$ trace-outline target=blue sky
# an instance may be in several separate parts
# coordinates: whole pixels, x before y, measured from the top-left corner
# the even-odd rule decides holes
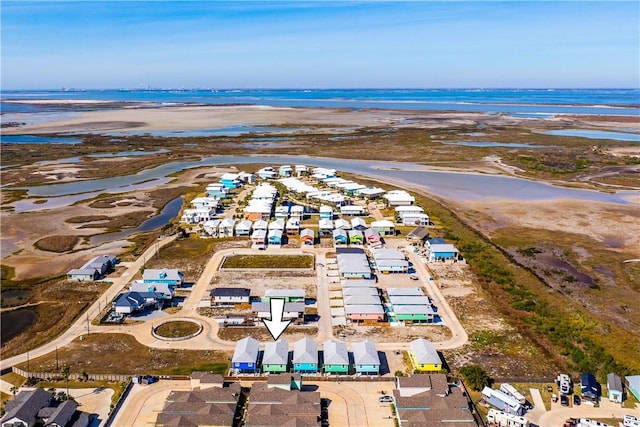
[[[219,88],[335,88],[546,87],[638,87],[640,83],[640,2],[517,1],[463,2],[327,2],[211,2],[197,1],[105,2],[1,1],[2,89],[77,88],[196,87]]]

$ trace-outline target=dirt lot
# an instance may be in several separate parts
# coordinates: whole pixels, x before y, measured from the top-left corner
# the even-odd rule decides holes
[[[211,283],[211,288],[216,287],[241,287],[251,289],[251,296],[265,296],[265,291],[269,289],[305,289],[305,297],[308,299],[317,299],[316,273],[312,271],[303,271],[299,272],[293,271],[249,272],[234,272],[227,269],[226,270],[218,271]]]

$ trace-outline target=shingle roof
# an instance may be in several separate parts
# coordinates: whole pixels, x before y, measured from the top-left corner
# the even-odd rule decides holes
[[[34,425],[37,412],[44,407],[49,405],[52,397],[52,394],[42,389],[36,388],[38,389],[27,391],[22,391],[16,395],[14,399],[7,402],[5,406],[6,413],[2,420],[8,420],[14,418],[24,421],[30,425]]]
[[[48,419],[44,426],[57,426],[64,427],[70,420],[74,414],[78,406],[76,402],[71,400],[67,400],[60,404],[51,415]]]
[[[215,288],[210,291],[210,295],[213,297],[220,297],[224,296],[231,297],[250,297],[250,289],[244,288]]]

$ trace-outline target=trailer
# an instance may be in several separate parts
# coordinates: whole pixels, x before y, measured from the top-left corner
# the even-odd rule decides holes
[[[525,404],[526,400],[525,396],[521,393],[514,387],[507,383],[505,383],[500,386],[500,390],[518,400],[521,404]]]

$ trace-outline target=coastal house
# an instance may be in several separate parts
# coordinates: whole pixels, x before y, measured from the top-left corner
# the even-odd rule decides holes
[[[219,427],[230,426],[234,424],[235,416],[238,410],[238,401],[242,392],[240,383],[233,383],[227,384],[223,383],[222,386],[218,386],[182,391],[171,391],[167,397],[164,406],[157,416],[155,422],[148,423],[157,426],[196,426]]]
[[[264,200],[255,200],[253,199],[249,201],[248,205],[243,208],[243,212],[246,219],[253,221],[262,220],[267,221],[270,219],[273,206],[273,202]]]
[[[333,209],[329,206],[325,205],[321,205],[319,209],[319,216],[320,220],[324,219],[328,220],[332,220],[333,218]]]
[[[249,236],[251,235],[252,227],[252,222],[247,220],[240,220],[235,226],[235,235],[238,236]]]
[[[205,207],[199,208],[185,209],[181,218],[181,222],[192,224],[196,224],[212,220],[216,214],[216,209]]]
[[[309,228],[306,228],[300,231],[300,239],[303,244],[308,245],[314,245],[315,239],[315,234],[313,230]]]
[[[415,202],[415,198],[407,192],[403,190],[394,190],[388,192],[382,197],[386,199],[388,206],[406,206],[411,205]]]
[[[356,217],[351,219],[351,228],[354,230],[362,231],[368,228],[367,224],[366,223],[362,218]]]
[[[145,269],[143,273],[142,279],[144,283],[165,283],[177,287],[181,287],[184,282],[184,274],[176,269]]]
[[[372,341],[366,340],[361,342],[357,342],[353,344],[354,366],[356,373],[367,375],[378,375],[380,371],[380,361],[375,344]]]
[[[374,200],[379,198],[380,197],[385,194],[386,191],[380,188],[376,187],[366,187],[355,191],[354,194],[357,196],[370,199],[370,200]]]
[[[141,280],[136,280],[131,283],[130,290],[132,292],[144,292],[155,293],[161,295],[161,299],[170,300],[174,297],[175,293],[175,285],[167,283],[151,282],[145,282]]]
[[[265,244],[267,237],[267,233],[265,229],[255,229],[252,234],[251,236],[252,244],[258,247],[263,247]]]
[[[204,222],[202,226],[204,231],[210,236],[213,237],[218,237],[218,228],[221,221],[218,219],[215,219]]]
[[[373,256],[375,261],[377,270],[382,274],[395,273],[404,273],[408,272],[409,264],[404,254],[396,249],[386,249],[379,248],[372,251]]]
[[[277,230],[284,231],[285,229],[285,224],[284,220],[276,220],[269,223],[268,228],[269,231],[273,230]]]
[[[7,401],[5,409],[7,411],[1,421],[3,427],[25,426],[30,427],[35,426],[38,419],[38,412],[43,408],[49,406],[53,399],[52,394],[40,388],[27,391],[20,391],[13,400]]]
[[[285,302],[282,317],[283,320],[295,320],[303,318],[305,307],[304,302]],[[271,310],[270,302],[259,301],[251,304],[251,310],[258,319],[270,319],[272,315]]]
[[[626,375],[625,378],[625,384],[627,389],[636,399],[640,401],[640,375]]]
[[[214,374],[210,372],[202,371],[196,371],[191,373],[190,378],[190,385],[192,390],[198,389],[199,390],[204,390],[212,388],[224,388],[224,376],[218,374]]]
[[[268,222],[260,219],[261,220],[256,220],[253,224],[252,229],[255,230],[267,230],[268,228]]]
[[[430,226],[430,218],[427,214],[423,213],[407,213],[402,216],[401,221],[402,219],[402,225],[409,226]]]
[[[293,359],[292,361],[294,372],[301,373],[314,373],[318,371],[318,351],[316,343],[311,338],[306,337],[299,340],[294,344]]]
[[[375,296],[379,297],[379,292],[378,288],[372,287],[343,287],[342,292],[343,298],[347,298],[353,296]],[[349,282],[347,283],[358,282],[354,280]]]
[[[309,171],[307,166],[306,165],[298,164],[296,165],[295,166],[295,172],[297,176],[299,176],[306,175]]]
[[[363,206],[355,205],[344,205],[340,206],[340,211],[341,215],[346,216],[356,216],[363,215],[367,212],[365,212],[365,208]]]
[[[287,236],[288,235],[298,235],[300,232],[300,220],[292,217],[288,219],[285,226]]]
[[[265,291],[264,301],[269,302],[271,298],[283,298],[287,302],[300,302],[304,303],[305,299],[305,293],[304,289],[270,289]]]
[[[253,184],[255,181],[255,175],[251,173],[247,173],[243,171],[242,171],[238,173],[238,179],[244,184],[248,183],[249,184]]]
[[[366,186],[355,182],[351,182],[347,183],[344,183],[338,186],[342,191],[352,196],[354,195],[360,190],[366,189]]]
[[[271,389],[275,388],[287,391],[296,390],[302,390],[302,375],[295,373],[275,373],[277,374],[270,375],[267,379],[267,388]]]
[[[428,255],[429,253],[428,262],[440,262],[456,260],[458,257],[459,252],[457,248],[451,244],[441,243],[437,243],[428,245]]]
[[[320,219],[318,224],[319,228],[319,232],[320,236],[331,236],[334,228],[333,225],[333,221],[329,219]]]
[[[210,209],[216,211],[219,206],[219,199],[210,197],[196,197],[191,202],[192,206],[197,209]]]
[[[378,232],[371,228],[368,228],[363,231],[364,239],[369,245],[373,247],[377,247],[381,245],[382,244],[381,239],[381,238]]]
[[[305,210],[304,206],[298,205],[292,205],[290,208],[290,217],[298,219],[300,221],[304,219]]]
[[[231,218],[225,218],[220,222],[218,232],[219,237],[223,238],[228,237],[233,237],[234,233],[235,224],[235,220]]]
[[[371,229],[376,232],[377,232],[379,236],[395,236],[395,226],[393,222],[388,220],[378,220],[380,221],[375,221],[371,223]]]
[[[317,168],[313,168],[311,172],[314,178],[318,180],[326,179],[328,178],[335,177],[337,172],[335,169],[316,167]]]
[[[80,268],[78,269],[72,269],[68,271],[67,276],[67,280],[72,281],[82,282],[87,281],[94,281],[99,279],[100,275],[96,269],[92,268]]]
[[[248,304],[250,301],[250,289],[244,288],[215,288],[210,291],[210,295],[213,301],[213,305],[218,306],[233,306],[237,304]]]
[[[334,229],[332,233],[333,235],[333,240],[335,245],[346,245],[348,242],[348,232],[342,229]]]
[[[607,381],[608,397],[610,401],[617,403],[622,403],[624,399],[624,392],[621,378],[617,374],[613,373],[609,373],[607,376]]]
[[[85,263],[84,265],[77,269],[70,270],[67,274],[67,280],[80,282],[85,281],[93,281],[98,279],[114,269],[118,261],[117,257],[110,255],[101,255],[93,258]]]
[[[259,178],[266,180],[269,179],[274,179],[277,177],[277,173],[274,169],[273,167],[264,167],[256,172],[256,176],[257,174]]]
[[[347,232],[349,239],[349,243],[353,245],[362,245],[364,241],[364,236],[362,232],[362,231],[355,229],[347,231]]]
[[[351,228],[351,222],[341,218],[335,220],[335,229],[348,230],[352,229]]]
[[[268,238],[267,236],[268,244],[271,245],[282,245],[282,241],[283,231],[279,229],[270,229],[268,233]]]
[[[279,389],[270,385],[269,382],[256,382],[252,384],[250,397],[243,425],[245,427],[308,427],[320,425],[322,409],[320,392]]]
[[[380,304],[370,304],[368,305],[345,305],[344,309],[347,319],[348,319],[355,323],[360,323],[365,322],[369,323],[376,322],[383,322],[385,317],[384,307]]]
[[[380,305],[381,301],[380,297],[377,293],[373,295],[351,295],[343,296],[343,301],[345,306],[348,305]]]
[[[442,368],[442,361],[435,348],[431,342],[423,338],[419,338],[410,342],[409,351],[409,357],[413,366],[416,371],[424,372],[433,371],[440,371]]]
[[[432,323],[435,321],[437,315],[434,310],[430,305],[393,305],[393,311],[389,314],[396,320],[411,324]]]
[[[406,237],[407,241],[414,245],[419,246],[423,246],[429,237],[429,231],[427,227],[423,226],[418,226],[408,233]]]
[[[220,199],[226,198],[227,196],[228,191],[224,184],[220,183],[211,183],[213,184],[209,184],[206,188],[206,192],[208,198],[209,197]]]
[[[323,362],[324,360],[323,368],[324,372],[333,374],[346,375],[349,373],[349,368],[350,364],[346,344],[341,342],[337,342],[332,340],[326,340],[323,345]]]
[[[262,372],[273,373],[287,372],[288,367],[289,353],[288,349],[289,345],[287,341],[283,340],[279,340],[275,342],[269,342],[266,344],[262,359]]]
[[[371,267],[364,251],[359,248],[336,248],[338,267],[341,277],[345,279],[371,279],[372,275]]]
[[[162,294],[157,294],[154,292],[124,292],[117,297],[113,304],[115,312],[121,314],[131,314],[138,311],[144,310],[149,308],[156,307],[158,301],[163,299]]]
[[[279,220],[286,221],[289,215],[288,216],[289,210],[289,206],[285,205],[280,205],[275,208],[274,212],[274,216],[276,220]]]
[[[278,171],[278,175],[282,177],[288,177],[292,176],[293,172],[293,170],[292,166],[288,165],[283,165],[279,167]]]
[[[234,189],[238,187],[242,184],[239,178],[239,174],[230,173],[226,173],[221,176],[220,181],[226,189]]]
[[[259,341],[251,337],[247,337],[237,341],[235,349],[232,359],[232,369],[242,372],[256,372],[259,349]]]

